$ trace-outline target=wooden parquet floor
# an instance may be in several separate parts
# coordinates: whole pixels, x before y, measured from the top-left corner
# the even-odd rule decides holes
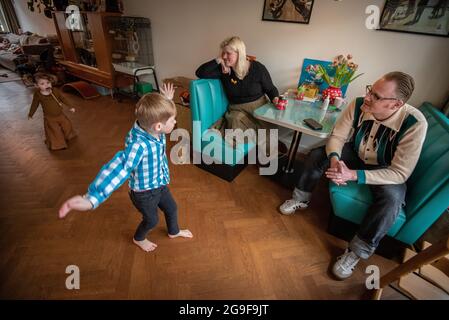
[[[72,94],[65,95],[77,109],[77,114],[68,114],[79,134],[66,151],[49,152],[43,142],[43,122],[40,108],[33,120],[26,120],[32,93],[19,82],[0,84],[0,298],[7,299],[278,299],[360,299],[364,293],[365,269],[368,264],[377,264],[385,273],[397,264],[376,255],[367,262],[362,262],[352,278],[344,282],[335,281],[327,274],[331,259],[342,252],[346,243],[326,233],[327,219],[330,205],[325,184],[321,185],[309,210],[289,217],[280,215],[276,209],[290,194],[290,190],[285,189],[266,177],[259,176],[256,166],[250,166],[232,183],[226,182],[192,165],[176,166],[171,164],[171,190],[178,202],[180,227],[189,228],[195,236],[192,240],[167,238],[164,218],[149,236],[159,246],[154,253],[145,253],[130,242],[140,217],[128,198],[126,183],[109,200],[94,212],[72,214],[65,220],[57,219],[57,210],[64,200],[75,194],[83,194],[101,166],[123,147],[124,139],[134,120],[132,102],[120,103],[107,97],[86,101]],[[80,267],[81,289],[72,291],[65,289],[66,269],[70,264]]]

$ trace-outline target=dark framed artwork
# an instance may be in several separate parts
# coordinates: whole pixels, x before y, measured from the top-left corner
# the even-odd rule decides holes
[[[269,21],[289,22],[294,23],[299,23],[308,24],[310,20],[311,13],[313,8],[314,0],[264,0],[264,6],[262,20]]]
[[[412,33],[448,37],[449,35],[449,0],[386,0],[382,13],[379,26],[380,30]]]

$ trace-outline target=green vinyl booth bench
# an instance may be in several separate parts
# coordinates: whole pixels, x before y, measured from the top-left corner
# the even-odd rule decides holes
[[[192,126],[193,142],[192,144],[194,159],[201,159],[201,163],[195,162],[197,166],[219,177],[228,181],[232,181],[246,166],[249,153],[256,151],[256,143],[250,143],[240,144],[235,148],[226,143],[220,133],[211,129],[211,126],[221,118],[227,111],[229,103],[221,83],[219,79],[198,79],[190,82],[190,105],[193,125]]]
[[[396,221],[385,238],[384,248],[385,256],[393,253],[386,248],[385,243],[399,245],[413,245],[449,207],[449,119],[427,101],[419,108],[426,118],[428,123],[428,131],[418,163],[407,183],[406,204],[401,211]],[[362,221],[372,201],[372,196],[368,186],[350,182],[347,187],[340,187],[330,182],[329,188],[332,208],[332,212],[329,223],[329,232],[339,237],[349,241],[357,227]]]

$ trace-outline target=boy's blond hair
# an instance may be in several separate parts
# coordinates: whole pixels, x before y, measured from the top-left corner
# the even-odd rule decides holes
[[[136,106],[135,114],[138,121],[141,126],[146,129],[150,129],[153,125],[160,122],[165,124],[167,120],[171,117],[176,115],[176,107],[173,101],[166,98],[162,95],[157,93],[150,93],[143,96],[139,101]]]

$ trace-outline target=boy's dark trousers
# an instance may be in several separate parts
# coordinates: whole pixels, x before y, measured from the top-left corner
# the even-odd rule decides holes
[[[143,241],[146,237],[147,233],[157,225],[159,220],[158,213],[158,208],[160,208],[164,213],[169,235],[177,235],[180,231],[178,226],[177,217],[177,205],[170,192],[167,186],[163,186],[156,189],[140,192],[130,191],[129,194],[132,202],[142,215],[143,219],[136,231],[134,237],[135,241]]]

